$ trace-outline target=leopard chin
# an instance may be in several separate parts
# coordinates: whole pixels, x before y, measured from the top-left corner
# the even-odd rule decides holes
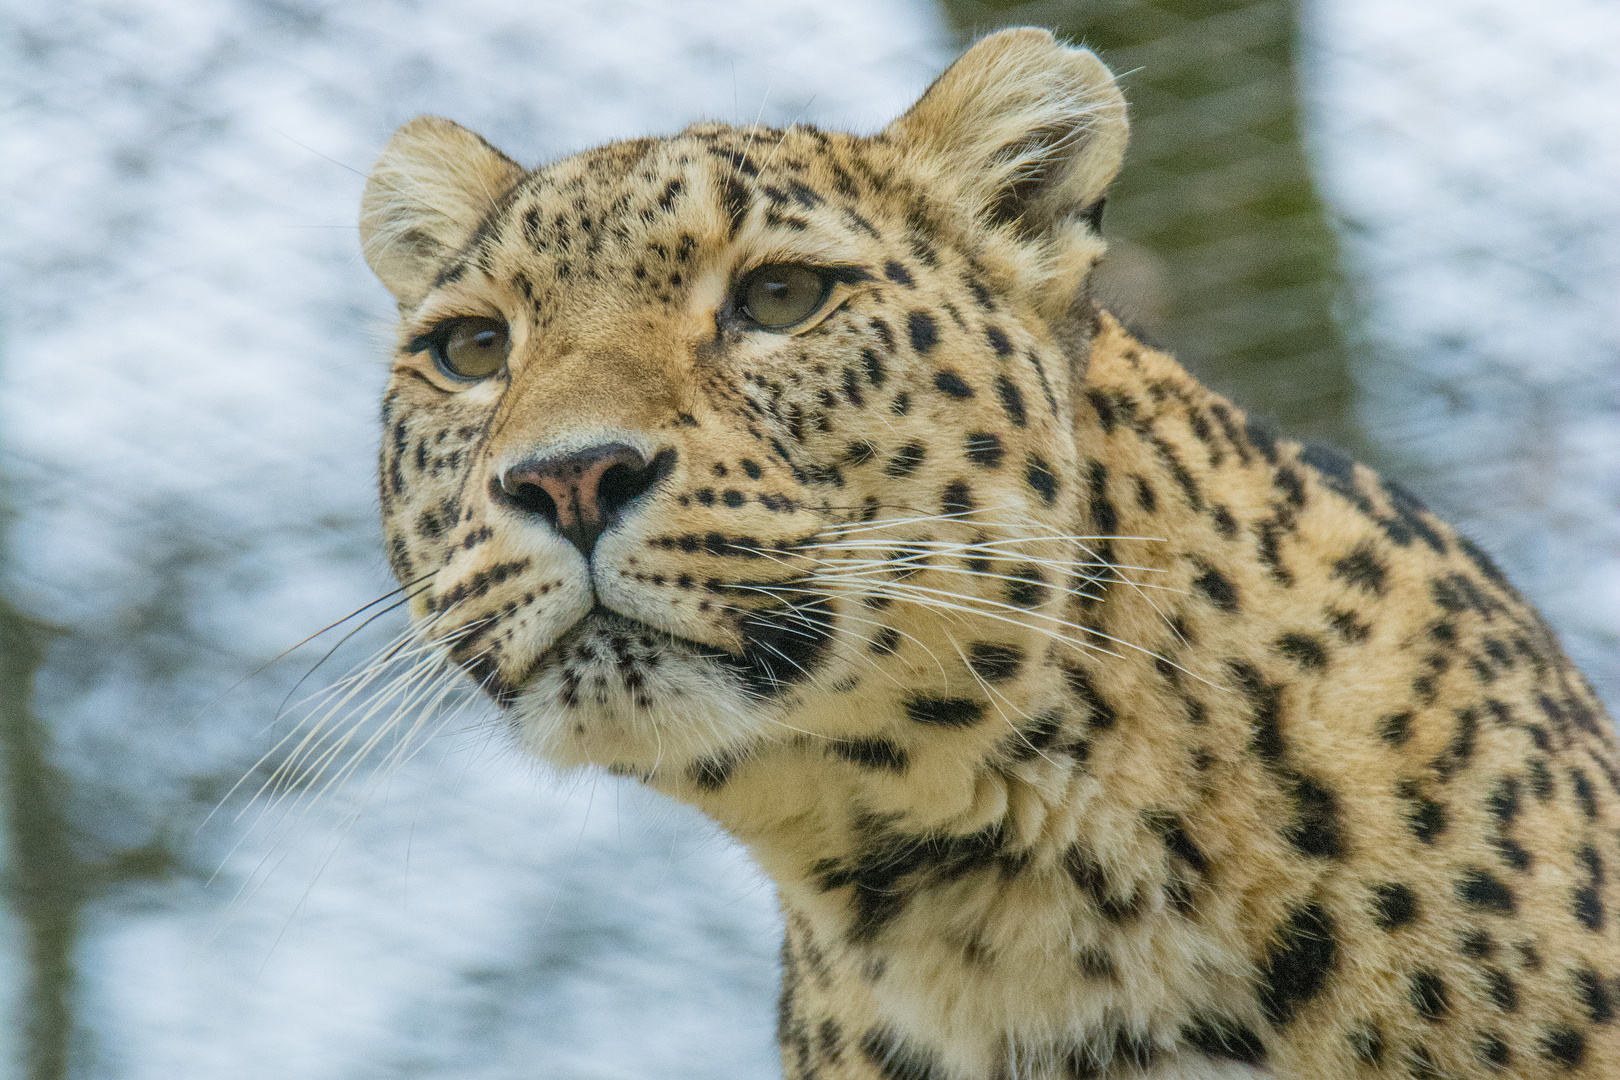
[[[749,613],[742,621],[744,646],[735,652],[683,638],[598,604],[538,656],[526,680],[501,698],[510,725],[524,745],[542,759],[560,766],[601,765],[616,773],[651,778],[661,769],[689,770],[695,762],[740,756],[748,745],[770,737],[768,714],[783,712],[782,701],[817,672],[834,636],[830,603],[817,600]]]

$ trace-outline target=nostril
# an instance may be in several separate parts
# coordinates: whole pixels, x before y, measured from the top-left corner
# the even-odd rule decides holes
[[[672,471],[675,455],[673,451],[665,450],[656,455],[651,461],[636,465],[623,460],[616,462],[604,472],[597,486],[597,502],[602,516],[606,521],[615,518],[634,500],[649,490]]]
[[[557,525],[559,517],[556,501],[541,485],[520,475],[509,474],[504,482],[493,482],[491,495],[498,501],[503,502],[523,512],[540,517],[553,526]]]

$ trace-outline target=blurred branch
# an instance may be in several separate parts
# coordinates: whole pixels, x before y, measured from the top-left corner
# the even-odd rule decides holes
[[[25,1013],[24,1052],[29,1080],[60,1080],[68,1075],[76,986],[74,951],[81,907],[89,892],[88,875],[74,856],[62,807],[67,795],[67,779],[47,762],[48,734],[32,712],[33,678],[43,659],[36,628],[0,595],[0,751],[3,755],[10,865],[5,886],[26,937],[27,972],[21,1000]]]

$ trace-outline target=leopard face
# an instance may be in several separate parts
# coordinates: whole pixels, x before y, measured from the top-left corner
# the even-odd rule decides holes
[[[1069,385],[1083,370],[1088,329],[1084,277],[1103,250],[1093,228],[1103,188],[1118,165],[1124,114],[1112,80],[1090,54],[1073,52],[1069,69],[1037,69],[964,116],[973,81],[947,77],[907,115],[870,139],[813,130],[698,125],[674,137],[618,143],[527,172],[449,121],[423,117],[397,134],[367,191],[366,250],[402,306],[398,349],[382,417],[381,499],[393,566],[433,638],[499,702],[518,737],[548,760],[705,783],[761,745],[810,736],[850,756],[904,757],[873,716],[911,712],[949,732],[984,682],[1011,701],[1065,619],[1062,599],[1085,586],[1087,570],[1067,539],[1076,504]]]

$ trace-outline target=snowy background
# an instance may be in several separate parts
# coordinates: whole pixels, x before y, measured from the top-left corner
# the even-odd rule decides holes
[[[698,117],[873,129],[906,106],[956,48],[939,11],[922,0],[645,0],[314,3],[295,0],[88,1],[5,9],[0,105],[0,488],[3,591],[46,653],[34,682],[35,729],[4,728],[7,906],[0,927],[0,1074],[110,1079],[772,1077],[776,920],[772,891],[728,842],[690,812],[606,777],[551,779],[514,757],[470,715],[385,779],[362,775],[315,815],[285,819],[207,813],[281,733],[268,723],[319,650],[258,670],[285,648],[390,589],[372,515],[373,420],[391,302],[358,257],[353,220],[364,173],[394,126],[422,111],[451,115],[530,164],[616,137],[673,130]],[[1602,1],[1312,0],[1303,13],[1311,147],[1355,285],[1344,322],[1359,338],[1358,417],[1383,460],[1492,549],[1547,611],[1612,704],[1620,700],[1620,181],[1620,10]],[[364,630],[327,665],[339,673],[399,630],[397,613]]]

